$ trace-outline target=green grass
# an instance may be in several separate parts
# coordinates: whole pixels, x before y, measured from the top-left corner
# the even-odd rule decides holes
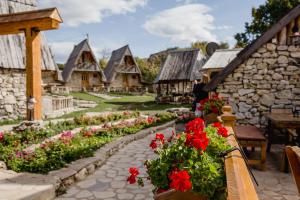
[[[122,98],[118,98],[110,100],[106,100],[99,97],[94,96],[87,93],[78,92],[74,92],[70,94],[77,99],[87,100],[96,102],[98,104],[95,108],[91,108],[67,114],[59,118],[71,118],[84,114],[88,112],[95,112],[114,111],[118,111],[129,110],[134,111],[139,110],[137,111],[152,112],[159,112],[169,108],[178,107],[187,107],[191,106],[187,104],[186,105],[182,105],[160,104],[156,104],[154,95],[142,95],[144,96],[134,95],[136,96],[131,95],[119,96]]]

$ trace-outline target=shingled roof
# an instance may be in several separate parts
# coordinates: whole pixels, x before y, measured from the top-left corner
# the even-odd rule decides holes
[[[16,35],[8,35],[0,36],[0,68],[11,69],[25,69],[25,38],[24,34],[20,34]],[[15,1],[7,0],[0,0],[0,14],[6,14],[27,11],[36,10],[36,0],[13,0]],[[41,46],[42,54],[42,67],[41,65],[42,70],[59,71],[57,66],[55,62],[51,51],[48,45],[44,36],[42,34],[42,48]]]
[[[156,78],[155,83],[170,81],[182,81],[184,80],[191,81],[202,78],[201,77],[201,75],[200,71],[205,62],[205,57],[201,52],[201,50],[197,49],[186,49],[182,50],[177,50],[170,52],[160,71],[160,72]]]
[[[119,68],[125,56],[132,56],[132,58],[135,64],[134,69],[125,69],[125,68],[122,70],[128,70],[128,73],[135,73],[141,75],[141,72],[137,64],[129,47],[129,45],[125,45],[125,46],[113,51],[110,59],[105,69],[104,70],[105,75],[107,79],[107,82],[112,82],[114,79],[115,75],[117,72],[117,68]]]
[[[71,76],[74,71],[91,72],[97,72],[101,73],[102,77],[103,77],[103,81],[106,81],[105,75],[104,74],[98,63],[96,58],[91,48],[87,39],[85,39],[77,45],[75,46],[68,59],[62,72],[62,76],[64,81],[67,82],[70,80]],[[77,62],[80,57],[84,51],[86,51],[90,52],[94,60],[94,63],[90,65],[82,67],[79,67]]]
[[[263,45],[270,41],[275,35],[281,31],[283,27],[287,26],[291,21],[300,16],[300,4],[294,8],[283,17],[269,29],[263,34],[255,40],[240,52],[235,59],[230,62],[220,73],[216,76],[205,86],[204,90],[209,91],[215,90],[218,85],[219,84],[224,81],[227,76],[234,72],[234,70],[238,67],[247,59],[254,53]]]
[[[226,67],[236,56],[242,49],[238,48],[240,49],[220,49],[216,50],[213,54],[208,60],[202,68],[202,70],[213,69],[220,69]]]

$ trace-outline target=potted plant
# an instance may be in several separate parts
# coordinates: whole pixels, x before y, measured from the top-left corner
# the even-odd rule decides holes
[[[222,115],[222,108],[225,104],[224,100],[217,95],[219,94],[215,94],[210,97],[200,101],[200,106],[196,109],[198,109],[203,112],[202,113],[204,119],[207,125],[208,124],[219,121],[217,119],[217,118],[221,113]]]
[[[201,118],[196,118],[186,124],[186,129],[184,133],[177,134],[173,132],[171,137],[167,138],[162,133],[157,133],[155,137],[149,145],[154,151],[158,155],[156,159],[146,161],[145,164],[147,171],[148,177],[140,177],[138,168],[133,167],[129,169],[130,176],[126,180],[131,184],[137,183],[143,187],[143,178],[149,179],[156,189],[153,190],[156,200],[165,200],[163,199],[174,200],[180,199],[189,200],[216,199],[226,199],[226,176],[224,170],[224,159],[219,155],[231,148],[227,144],[225,139],[228,135],[227,130],[221,123],[217,122],[205,127],[204,122]]]

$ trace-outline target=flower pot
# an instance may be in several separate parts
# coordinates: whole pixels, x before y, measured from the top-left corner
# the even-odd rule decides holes
[[[204,114],[203,118],[205,122],[207,125],[218,121],[217,116],[218,118],[218,115],[214,113],[210,113],[208,114]]]
[[[173,190],[171,190],[155,195],[154,198],[156,200],[207,200],[207,198],[194,193],[192,191],[184,192],[177,191]]]

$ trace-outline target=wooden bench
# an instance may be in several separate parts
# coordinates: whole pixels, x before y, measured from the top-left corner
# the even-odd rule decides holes
[[[257,159],[249,159],[249,164],[252,165],[259,165],[261,170],[266,170],[266,151],[267,141],[264,135],[263,134],[257,127],[249,125],[238,125],[234,127],[234,131],[236,135],[237,140],[238,140],[241,147],[246,147],[244,148],[251,147],[251,148],[260,147],[261,149],[261,155],[259,160]]]
[[[291,168],[292,173],[296,183],[299,195],[300,195],[300,148],[295,146],[296,147],[287,146],[285,149],[286,154]]]

